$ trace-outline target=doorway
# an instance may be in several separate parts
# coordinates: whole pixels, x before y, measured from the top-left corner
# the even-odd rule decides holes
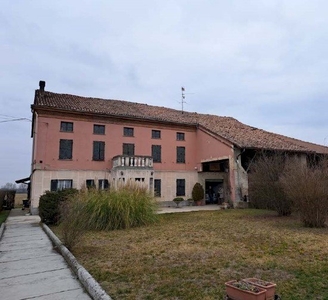
[[[205,182],[205,200],[206,204],[222,204],[223,200],[223,194],[224,196],[223,189],[223,180],[213,179],[206,179]]]

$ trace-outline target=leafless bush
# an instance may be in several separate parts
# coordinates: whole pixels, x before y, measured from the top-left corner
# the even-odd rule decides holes
[[[77,195],[68,201],[62,202],[59,208],[61,217],[60,228],[61,233],[63,242],[67,248],[71,250],[74,246],[81,242],[86,231],[86,226],[88,218],[85,208],[85,203],[79,200]]]
[[[290,215],[292,211],[292,202],[286,196],[280,177],[284,171],[286,163],[286,157],[284,154],[276,153],[270,154],[262,153],[257,159],[252,166],[250,175],[249,176],[249,193],[251,205],[256,208],[276,210],[279,215],[284,216]]]
[[[290,163],[285,173],[281,178],[282,183],[287,196],[294,204],[296,209],[299,211],[301,220],[306,227],[324,227],[328,214],[328,168],[327,159],[315,166],[310,167],[306,165],[301,166],[294,163]]]

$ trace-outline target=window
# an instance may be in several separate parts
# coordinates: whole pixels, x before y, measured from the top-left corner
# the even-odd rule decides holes
[[[50,190],[53,191],[58,191],[60,190],[72,188],[73,184],[73,180],[69,179],[64,179],[66,180],[51,180],[51,186]]]
[[[176,196],[185,196],[185,179],[177,179],[176,182]]]
[[[62,121],[60,127],[60,131],[65,132],[73,132],[73,122],[66,122]]]
[[[152,130],[152,139],[160,139],[161,137],[161,131],[159,130]]]
[[[102,179],[98,180],[98,186],[99,190],[102,190],[109,189],[109,181],[106,179]]]
[[[106,142],[100,141],[94,141],[93,144],[93,160],[96,161],[104,161],[105,143]]]
[[[185,134],[181,132],[177,132],[176,137],[176,139],[180,141],[184,141],[185,139]]]
[[[60,138],[59,155],[59,159],[72,159],[72,152],[73,144],[73,140],[61,139]]]
[[[162,162],[161,161],[161,145],[152,145],[152,152],[153,162],[158,163]]]
[[[100,125],[94,124],[93,131],[94,134],[99,134],[104,135],[105,133],[105,125]]]
[[[128,136],[133,137],[134,135],[134,128],[124,127],[124,133],[123,131],[124,135],[124,136]]]
[[[86,186],[88,189],[96,187],[95,186],[95,181],[91,179],[87,179],[89,180],[86,180]]]
[[[155,197],[161,197],[161,179],[155,179],[154,182],[154,193]]]
[[[135,151],[135,147],[134,144],[124,143],[123,144],[123,155],[132,156],[134,156]]]
[[[179,147],[181,146],[177,147],[177,163],[185,163],[185,147]]]

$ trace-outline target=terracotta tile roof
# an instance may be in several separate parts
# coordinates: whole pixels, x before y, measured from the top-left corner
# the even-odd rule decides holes
[[[119,100],[109,100],[71,95],[54,93],[46,91],[42,92],[36,89],[34,104],[31,108],[36,109],[43,107],[50,109],[52,108],[64,111],[71,111],[85,113],[93,113],[111,116],[118,116],[131,118],[175,123],[178,124],[186,124],[203,127],[204,129],[224,138],[239,147],[244,148],[279,150],[305,152],[328,153],[328,147],[318,145],[269,132],[246,125],[233,118],[190,112],[181,113],[181,111],[168,108]]]

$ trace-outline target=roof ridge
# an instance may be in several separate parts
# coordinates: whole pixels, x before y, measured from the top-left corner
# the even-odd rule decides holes
[[[200,125],[237,146],[247,148],[280,150],[306,152],[328,153],[328,147],[295,139],[286,136],[261,129],[245,124],[234,118],[229,116],[222,116],[197,112],[183,111],[163,106],[152,105],[124,100],[90,97],[45,91],[36,90],[33,109],[42,107],[53,108],[67,112],[71,111],[85,113],[98,114],[116,117],[124,117],[159,122],[165,122],[177,124],[195,126]]]

